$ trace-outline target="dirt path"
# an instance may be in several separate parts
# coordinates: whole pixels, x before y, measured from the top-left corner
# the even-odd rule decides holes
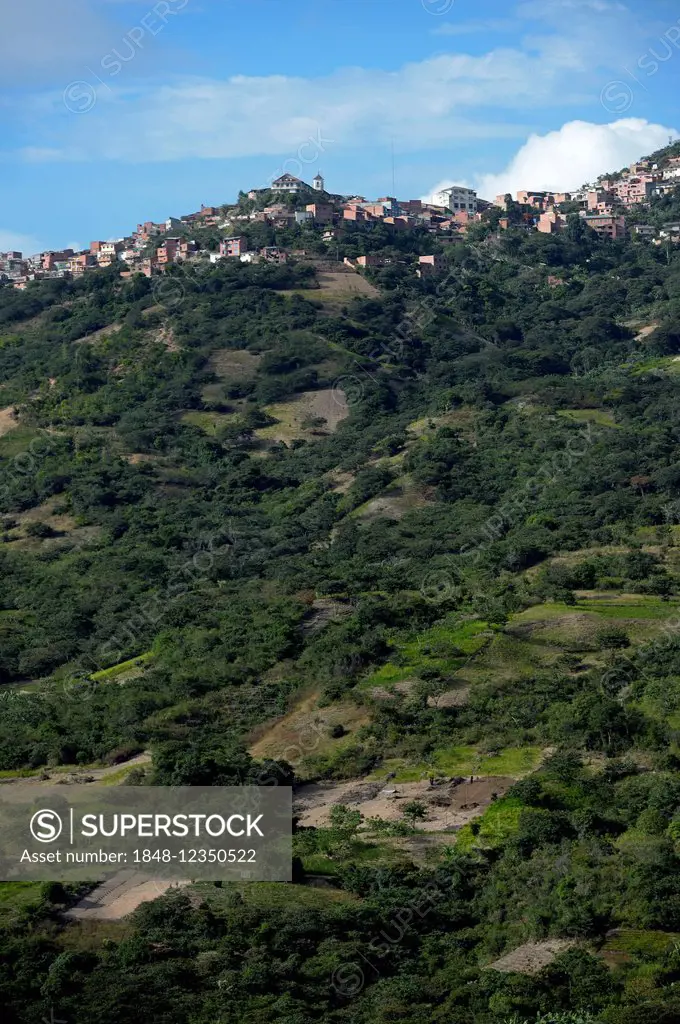
[[[0,785],[10,785],[14,784],[47,786],[54,785],[88,784],[100,782],[126,769],[132,769],[138,766],[143,767],[151,764],[151,752],[144,752],[128,760],[111,766],[91,768],[77,766],[70,769],[46,769],[41,773],[32,776],[1,779]]]
[[[97,887],[74,907],[64,913],[69,920],[118,920],[133,912],[140,904],[157,898],[173,887],[182,887],[190,884],[189,880],[179,881],[150,880],[143,874],[130,870],[126,870],[114,875]]]

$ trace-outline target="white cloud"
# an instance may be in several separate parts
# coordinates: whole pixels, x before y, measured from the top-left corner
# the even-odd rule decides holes
[[[529,188],[543,190],[570,191],[606,172],[619,169],[667,144],[669,136],[680,137],[678,130],[637,118],[628,118],[601,125],[580,121],[571,121],[558,130],[544,135],[532,135],[522,147],[504,170],[497,174],[483,174],[476,176],[475,185],[481,197],[491,200],[498,194]]]
[[[30,255],[44,250],[40,241],[29,235],[24,234],[7,229],[0,228],[0,251],[4,252],[9,251],[20,251],[25,255]]]
[[[550,36],[548,44],[529,53],[502,47],[481,55],[443,54],[393,70],[345,68],[315,79],[275,75],[258,77],[236,76],[225,80],[185,79],[158,87],[125,85],[112,77],[104,85],[79,83],[76,97],[58,92],[32,99],[31,112],[48,134],[35,140],[23,157],[44,158],[57,134],[64,157],[79,160],[100,159],[140,162],[240,157],[270,154],[296,159],[297,148],[320,135],[333,145],[358,146],[395,140],[403,152],[474,138],[520,138],[526,134],[525,125],[513,123],[512,113],[578,100],[583,82],[576,82],[572,50],[556,48]],[[54,131],[54,118],[59,117],[58,132]]]

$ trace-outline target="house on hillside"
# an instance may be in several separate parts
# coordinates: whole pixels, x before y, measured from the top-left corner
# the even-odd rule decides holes
[[[676,244],[680,243],[680,222],[670,222],[663,225],[659,232],[660,239]]]
[[[463,211],[470,213],[477,213],[477,194],[474,190],[461,186],[450,186],[438,192],[434,197],[436,205],[441,205],[454,212]]]
[[[312,190],[310,185],[304,182],[300,179],[290,174],[286,173],[273,181],[270,186],[271,191],[289,194],[296,194],[305,190]]]
[[[625,217],[621,216],[612,216],[596,214],[585,214],[583,219],[587,226],[596,231],[599,235],[613,239],[618,239],[626,237],[627,233],[627,225]]]
[[[638,237],[650,239],[656,237],[657,231],[655,227],[651,225],[643,225],[639,224],[632,227],[632,233]]]
[[[247,250],[247,240],[243,235],[227,238],[220,242],[219,251],[221,256],[226,257],[231,257],[240,258]]]
[[[418,277],[423,277],[430,276],[443,270],[446,264],[443,256],[437,254],[419,256],[419,264],[416,273]]]

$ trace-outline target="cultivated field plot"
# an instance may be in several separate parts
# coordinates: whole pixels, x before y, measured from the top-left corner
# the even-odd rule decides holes
[[[655,596],[602,591],[576,591],[577,600],[575,606],[556,602],[548,602],[531,607],[512,617],[505,631],[516,637],[560,647],[568,651],[599,651],[598,635],[604,628],[614,625],[625,630],[631,640],[641,642],[659,633],[665,621],[677,617],[680,602],[676,599],[664,601]]]
[[[371,298],[376,297],[380,294],[377,288],[358,273],[349,270],[345,271],[334,271],[320,272],[317,277],[319,287],[310,289],[296,289],[281,291],[283,295],[297,294],[311,301],[320,302],[325,306],[334,307],[345,304],[355,298],[360,297]]]
[[[492,754],[481,754],[475,746],[449,745],[438,748],[426,759],[418,760],[399,758],[386,758],[381,766],[368,778],[398,784],[425,780],[434,775],[488,777],[503,775],[518,779],[534,770],[541,761],[542,751],[537,747],[510,747]]]
[[[550,939],[542,942],[526,943],[505,955],[496,961],[487,965],[487,968],[506,973],[517,973],[529,975],[534,975],[547,966],[560,954],[576,945],[575,940],[555,939]]]
[[[296,439],[301,439],[311,441],[335,432],[342,421],[349,416],[349,408],[345,392],[338,388],[303,392],[296,399],[286,402],[273,404],[265,407],[264,411],[277,421],[275,424],[256,430],[255,435],[263,440],[290,442]]]
[[[358,728],[370,721],[367,710],[350,703],[336,703],[322,708],[318,707],[319,693],[314,693],[300,700],[289,713],[277,721],[256,731],[250,750],[251,755],[259,760],[267,758],[285,760],[295,766],[307,757],[328,754],[351,742]],[[340,725],[344,733],[334,738],[331,731]]]

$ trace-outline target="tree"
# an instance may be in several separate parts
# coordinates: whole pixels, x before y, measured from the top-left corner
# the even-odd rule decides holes
[[[425,804],[417,800],[412,800],[403,805],[402,810],[403,816],[408,819],[412,827],[415,827],[416,821],[424,820],[427,815],[427,809]]]

